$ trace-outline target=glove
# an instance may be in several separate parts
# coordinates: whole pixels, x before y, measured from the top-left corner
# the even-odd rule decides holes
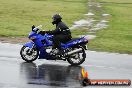
[[[44,35],[46,32],[44,31],[40,31],[38,34]]]
[[[44,31],[48,34],[52,34],[52,31]]]
[[[44,35],[45,33],[50,34],[52,34],[52,31],[40,31],[38,34]]]

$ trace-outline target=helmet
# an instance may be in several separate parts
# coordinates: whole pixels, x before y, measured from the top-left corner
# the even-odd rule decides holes
[[[56,15],[53,15],[52,20],[53,18],[52,24],[54,25],[55,24],[59,24],[57,23],[61,22],[62,17],[58,14],[54,14]]]

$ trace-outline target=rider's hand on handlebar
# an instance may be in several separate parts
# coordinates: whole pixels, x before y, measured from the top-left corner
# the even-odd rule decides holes
[[[40,31],[38,34],[44,35],[46,32],[47,31]]]
[[[50,31],[46,31],[46,33],[51,35],[52,33],[52,31],[48,30]]]
[[[45,33],[50,34],[52,32],[50,31],[46,31],[42,30],[44,31],[40,31],[38,34],[44,35]]]

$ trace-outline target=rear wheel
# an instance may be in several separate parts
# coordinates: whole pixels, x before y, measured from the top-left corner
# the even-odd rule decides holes
[[[67,59],[68,62],[72,65],[78,65],[82,64],[85,60],[86,56],[85,50],[81,47],[78,47],[83,49],[81,50],[83,51],[81,51],[69,56]],[[73,50],[78,49],[79,48],[74,48]]]
[[[28,47],[24,46],[23,46],[20,51],[20,54],[23,60],[25,60],[27,62],[31,62],[35,61],[38,57],[39,53],[37,49],[36,48],[32,48],[32,49]]]

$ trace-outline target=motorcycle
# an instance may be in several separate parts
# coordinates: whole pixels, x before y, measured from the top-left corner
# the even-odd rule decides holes
[[[57,53],[58,49],[52,49],[53,43],[52,41],[53,35],[50,35],[46,33],[43,35],[38,32],[42,27],[42,25],[40,25],[37,27],[32,28],[32,31],[30,32],[28,37],[31,41],[26,43],[26,44],[23,45],[20,51],[20,54],[23,60],[25,60],[27,62],[32,62],[36,60],[36,59],[40,59],[44,58],[42,59],[53,60],[62,60],[67,61],[72,65],[78,65],[82,64],[85,60],[86,56],[85,50],[87,50],[87,48],[86,44],[88,43],[88,38],[87,40],[86,36],[80,38],[72,39],[66,43],[61,43],[61,47],[63,50],[63,54],[59,54]]]

